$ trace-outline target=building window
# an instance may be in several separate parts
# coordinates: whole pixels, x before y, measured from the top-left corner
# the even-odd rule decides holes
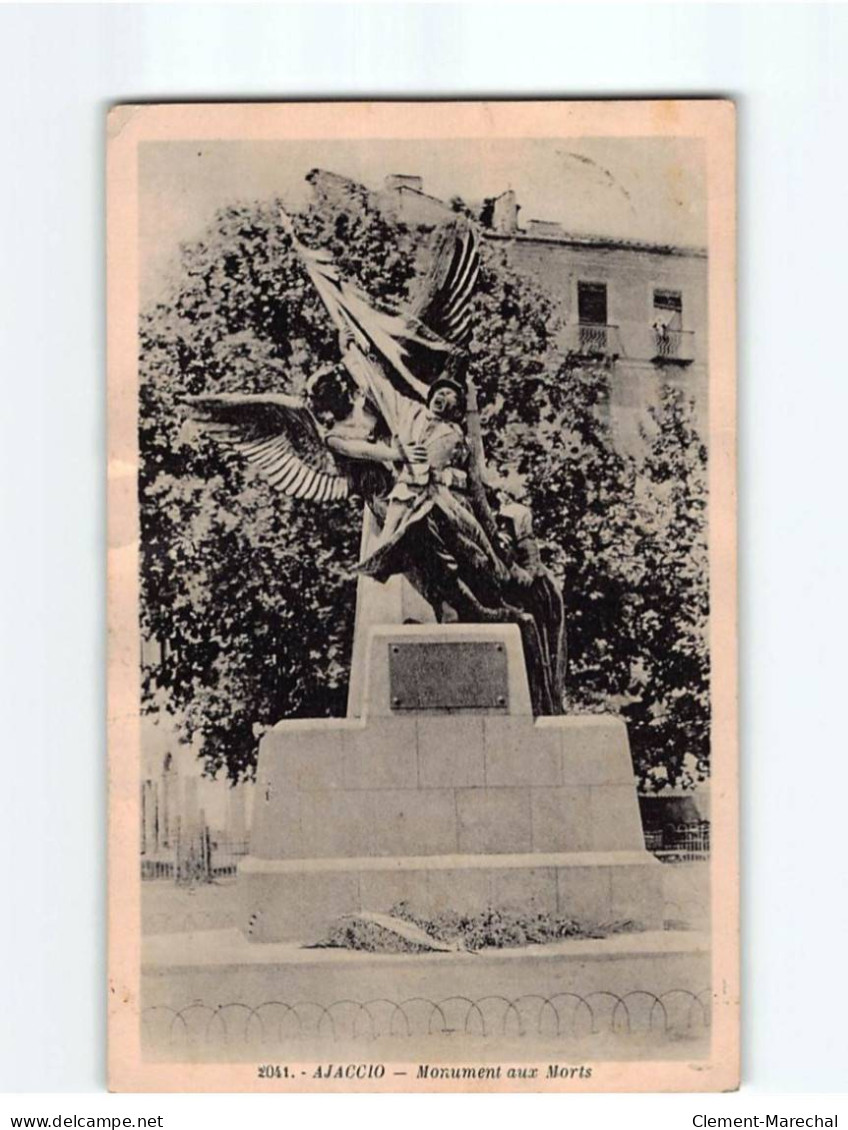
[[[580,325],[595,326],[607,326],[607,288],[605,283],[578,282],[578,320]]]
[[[577,288],[578,325],[576,329],[577,335],[577,352],[583,356],[593,358],[607,358],[612,352],[609,337],[611,331],[608,326],[607,293],[606,284],[592,282],[578,281]]]
[[[670,329],[682,329],[682,295],[680,291],[663,289],[655,289],[653,293],[653,305],[656,321]]]
[[[694,360],[693,344],[694,336],[692,332],[683,330],[682,319],[682,294],[679,290],[655,289],[653,293],[653,361],[659,364],[689,364]]]

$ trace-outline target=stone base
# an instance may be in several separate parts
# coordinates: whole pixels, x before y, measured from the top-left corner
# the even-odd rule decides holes
[[[680,1055],[692,1060],[707,1055],[711,1003],[709,935],[667,932],[616,935],[605,939],[572,939],[543,946],[453,954],[379,955],[332,949],[305,949],[285,944],[251,945],[238,930],[148,936],[142,951],[142,1015],[145,1056],[183,1061],[213,1059],[261,1061],[261,1054],[287,1054],[319,1060],[405,1060],[410,1056],[438,1056],[438,1062],[506,1057],[517,1061],[545,1057],[557,1062],[570,1055],[600,1060]]]
[[[333,923],[343,915],[363,911],[385,913],[402,901],[417,913],[429,918],[449,912],[471,916],[493,907],[569,917],[586,924],[599,925],[632,920],[643,929],[662,929],[663,905],[661,864],[643,851],[554,854],[420,856],[395,860],[370,858],[302,860],[245,859],[239,867],[240,927],[251,941],[315,943],[326,939]]]
[[[383,912],[403,900],[422,913],[484,911],[488,906],[563,914],[594,925],[628,918],[649,929],[662,922],[660,865],[645,851],[626,728],[620,719],[604,715],[533,718],[519,630],[505,625],[425,625],[382,628],[371,634],[365,698],[368,710],[364,718],[284,721],[261,740],[250,859],[240,866],[242,929],[252,941],[317,941],[340,915],[361,910]]]
[[[422,715],[371,718],[365,721],[331,719],[280,722],[261,742],[252,849],[259,858],[307,858],[543,852],[639,850],[645,847],[625,727],[621,720],[603,715],[532,719],[532,716]]]

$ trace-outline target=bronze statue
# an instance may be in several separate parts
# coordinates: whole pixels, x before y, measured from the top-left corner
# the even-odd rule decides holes
[[[491,484],[487,485],[475,390],[465,374],[470,326],[470,307],[480,266],[476,236],[470,224],[457,219],[438,232],[432,266],[410,311],[392,314],[375,308],[364,294],[340,278],[331,259],[298,243],[288,216],[283,218],[291,239],[339,332],[340,364],[320,369],[308,382],[306,396],[229,394],[192,397],[188,402],[195,420],[254,465],[273,485],[292,497],[319,502],[359,496],[377,521],[378,535],[365,549],[357,571],[381,583],[400,573],[422,594],[439,622],[514,622],[521,629],[535,714],[554,714],[563,712],[564,638],[561,594],[539,559],[529,510],[503,497],[493,510]]]

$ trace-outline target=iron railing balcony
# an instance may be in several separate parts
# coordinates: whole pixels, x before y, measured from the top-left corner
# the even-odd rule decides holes
[[[690,331],[660,327],[651,327],[652,353],[651,359],[655,364],[664,365],[672,364],[687,365],[694,361],[695,337],[694,331]]]
[[[688,366],[696,360],[696,331],[625,322],[623,326],[608,324],[573,324],[565,327],[563,333],[564,344],[571,357],[580,361],[608,363],[619,359],[642,360],[660,366]]]
[[[596,324],[579,324],[565,327],[565,343],[569,353],[590,360],[613,360],[622,354],[618,325]]]

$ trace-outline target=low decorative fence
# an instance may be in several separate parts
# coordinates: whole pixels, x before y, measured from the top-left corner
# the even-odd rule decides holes
[[[207,828],[190,837],[178,837],[169,853],[159,852],[155,857],[141,856],[141,879],[170,879],[178,883],[187,885],[215,881],[224,877],[235,876],[239,860],[249,853],[249,844],[247,840],[234,840],[222,835],[216,835]]]
[[[672,989],[659,994],[638,989],[622,995],[601,990],[583,995],[565,992],[551,996],[529,995],[513,998],[490,996],[476,1000],[455,995],[438,1001],[417,997],[399,1001],[380,999],[366,1001],[342,1000],[326,1005],[308,1001],[296,1003],[269,1001],[254,1005],[236,1002],[215,1006],[197,1000],[178,1010],[164,1005],[144,1008],[141,1015],[144,1043],[161,1050],[220,1048],[223,1044],[231,1050],[272,1047],[309,1039],[340,1039],[417,1038],[450,1035],[504,1038],[530,1036],[542,1037],[610,1035],[627,1036],[645,1034],[671,1038],[703,1034],[711,1024],[711,992]]]
[[[710,845],[710,822],[703,822],[699,824],[691,824],[657,828],[645,829],[644,834],[646,848],[662,861],[669,863],[703,861],[709,859]]]

